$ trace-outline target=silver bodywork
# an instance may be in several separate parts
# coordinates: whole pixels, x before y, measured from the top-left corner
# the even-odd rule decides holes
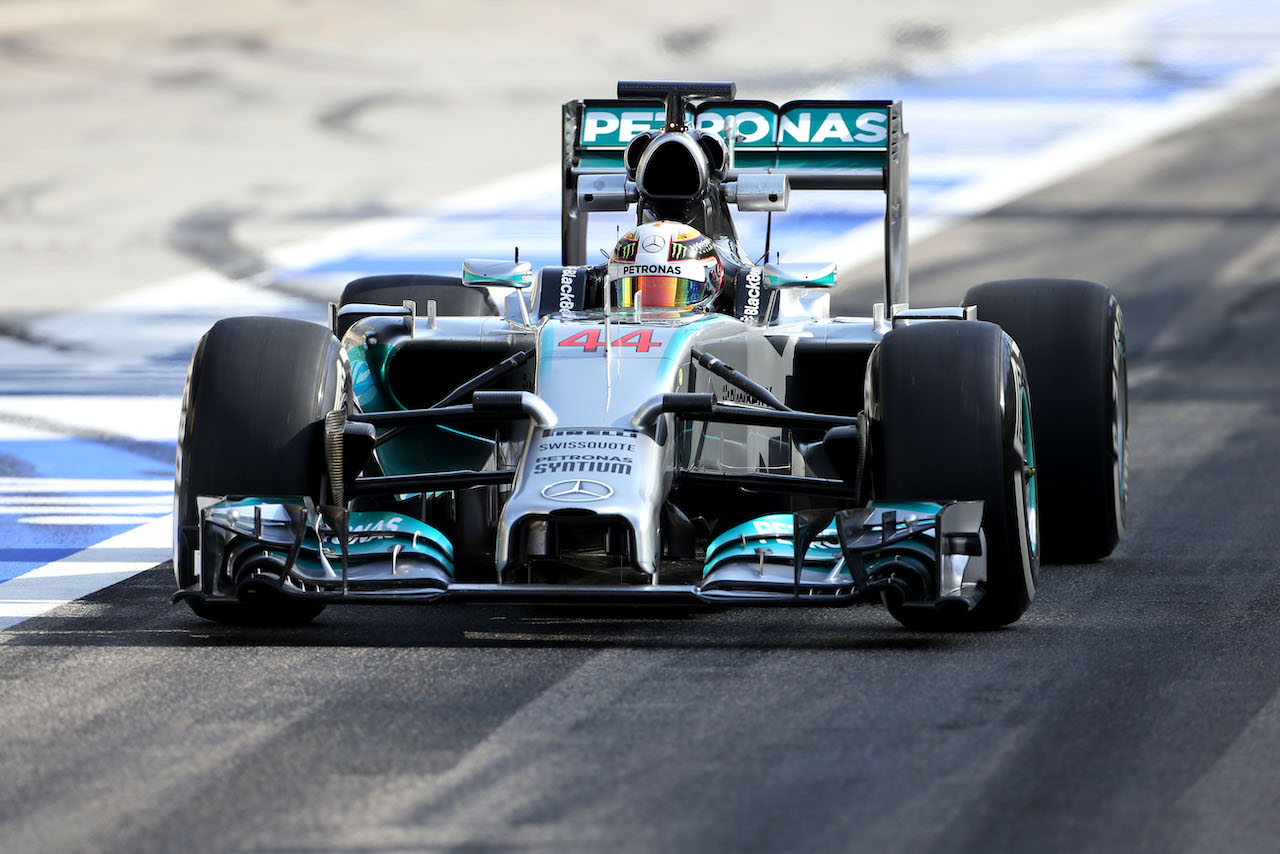
[[[639,169],[581,166],[575,140],[584,104],[565,105],[564,263],[552,277],[533,276],[527,265],[466,260],[460,285],[485,290],[498,315],[443,317],[433,299],[401,306],[345,305],[330,312],[330,326],[340,339],[347,371],[344,398],[326,420],[327,485],[321,502],[293,497],[202,496],[197,587],[177,594],[203,600],[235,597],[253,583],[325,601],[433,601],[443,598],[684,600],[717,603],[846,604],[890,594],[921,608],[976,604],[985,575],[981,502],[881,506],[861,499],[861,481],[836,473],[824,449],[826,430],[859,426],[862,377],[829,392],[843,397],[800,412],[792,408],[799,363],[860,366],[895,324],[971,320],[965,309],[910,310],[905,263],[906,145],[898,102],[856,102],[883,111],[886,137],[881,166],[815,171],[735,168],[735,137],[730,126],[727,165],[701,160],[703,148],[674,118],[639,157]],[[644,196],[645,170],[658,168],[660,145],[696,162],[696,179],[720,254],[742,268],[753,302],[740,316],[702,311],[611,310],[608,298],[584,311],[574,288],[583,270],[587,214],[627,208]],[[742,257],[726,209],[784,210],[792,189],[879,189],[886,197],[886,290],[869,317],[830,317],[830,295],[837,273],[833,264],[758,268]],[[683,488],[703,501],[732,500],[770,511],[710,537],[671,500]],[[467,358],[477,365],[475,383],[432,390],[424,406],[406,406],[403,400]],[[482,577],[459,578],[458,568],[473,557],[483,566]],[[353,457],[366,473],[354,475],[345,467]],[[452,527],[452,536],[431,524],[439,517]]]
[[[200,567],[211,593],[266,578],[294,593],[334,600],[431,601],[442,598],[613,598],[686,599],[718,604],[792,602],[800,591],[814,603],[840,604],[867,596],[852,577],[834,527],[796,561],[797,542],[785,536],[769,536],[746,557],[722,558],[694,583],[664,583],[662,509],[680,472],[732,475],[757,472],[796,478],[813,477],[808,460],[782,427],[713,422],[681,423],[673,413],[660,414],[658,430],[644,430],[642,413],[661,395],[707,393],[746,415],[766,411],[762,404],[696,362],[694,351],[713,352],[772,392],[783,393],[799,345],[835,350],[869,350],[890,328],[879,307],[871,318],[828,318],[827,286],[798,283],[779,289],[778,313],[772,324],[760,325],[717,314],[660,312],[562,313],[526,325],[527,308],[511,307],[509,298],[522,299],[518,290],[495,285],[495,295],[513,309],[503,318],[411,317],[406,309],[363,316],[348,327],[341,341],[358,377],[370,347],[491,345],[511,350],[534,349],[533,390],[519,393],[525,416],[508,437],[495,439],[486,469],[511,471],[510,485],[493,487],[493,500],[500,506],[494,546],[492,583],[458,582],[444,548],[419,530],[350,531],[344,553],[340,529],[322,507],[205,500]],[[522,580],[521,569],[549,555],[548,526],[567,512],[577,520],[615,520],[632,538],[629,562],[644,578],[627,584],[547,585]],[[928,607],[953,600],[970,604],[984,575],[983,559],[949,554],[936,545],[940,594]],[[884,527],[883,512],[862,520],[869,552],[876,552]],[[953,310],[901,314],[900,323],[954,318]],[[373,401],[353,381],[348,404],[354,414]],[[308,542],[290,562],[289,551],[302,530]],[[981,536],[971,512],[959,525]],[[643,347],[616,343],[643,338]],[[775,452],[780,443],[789,449],[783,458]]]

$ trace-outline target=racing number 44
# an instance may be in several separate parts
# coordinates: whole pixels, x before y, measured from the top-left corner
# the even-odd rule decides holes
[[[614,347],[634,347],[638,353],[647,353],[650,349],[661,347],[661,342],[652,341],[652,329],[643,329],[630,332],[609,343]],[[591,328],[577,333],[559,342],[558,347],[582,347],[585,352],[595,352],[604,346],[601,330],[597,328]]]

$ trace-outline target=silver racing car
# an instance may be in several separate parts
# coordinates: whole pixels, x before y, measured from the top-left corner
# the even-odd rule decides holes
[[[330,310],[328,326],[281,318],[243,317],[219,321],[195,349],[185,390],[176,469],[174,568],[178,599],[209,620],[283,625],[311,620],[328,604],[475,601],[841,606],[876,600],[906,627],[979,630],[1015,622],[1034,599],[1041,560],[1092,561],[1110,554],[1125,527],[1127,427],[1124,333],[1120,307],[1102,284],[1062,279],[1011,279],[971,287],[958,307],[910,307],[906,260],[907,142],[898,101],[736,101],[733,83],[622,82],[614,100],[577,100],[563,105],[562,265],[536,270],[519,261],[461,260],[460,276],[392,275],[353,280]],[[739,241],[732,210],[779,212],[801,191],[875,192],[885,199],[885,297],[860,318],[829,315],[836,265],[752,263]],[[635,223],[601,264],[587,264],[588,216],[634,209]]]

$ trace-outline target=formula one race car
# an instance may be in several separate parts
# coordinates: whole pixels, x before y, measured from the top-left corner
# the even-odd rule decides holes
[[[623,82],[615,99],[564,104],[562,265],[534,272],[528,263],[463,260],[460,278],[400,274],[357,279],[331,307],[328,327],[276,317],[221,320],[200,342],[190,364],[178,447],[174,570],[180,599],[203,617],[226,622],[284,624],[310,621],[326,604],[473,601],[838,606],[877,600],[907,627],[981,630],[1017,621],[1035,594],[1040,561],[1094,561],[1111,553],[1125,526],[1127,421],[1124,335],[1120,308],[1105,286],[1077,280],[1005,280],[972,287],[959,307],[909,308],[906,256],[907,141],[898,101],[737,101],[732,83]],[[885,296],[866,317],[829,317],[835,264],[754,265],[740,246],[731,211],[784,211],[792,190],[869,190],[885,194]],[[601,265],[586,265],[588,215],[634,208],[636,224]]]

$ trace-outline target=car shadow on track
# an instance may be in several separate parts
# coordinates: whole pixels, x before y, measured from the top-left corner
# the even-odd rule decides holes
[[[946,651],[1012,635],[1009,631],[980,634],[927,634],[904,630],[880,608],[768,608],[720,610],[675,607],[442,605],[432,606],[391,606],[359,605],[330,607],[307,627],[259,628],[216,624],[198,618],[184,606],[168,604],[171,580],[162,566],[41,616],[28,619],[0,635],[0,648],[24,646],[153,647],[186,648],[219,647],[345,648],[358,647],[416,648],[585,648],[690,649],[707,648],[825,650]]]

